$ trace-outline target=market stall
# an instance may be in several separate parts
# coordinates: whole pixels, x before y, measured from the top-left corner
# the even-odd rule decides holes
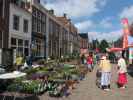
[[[72,90],[76,88],[76,84],[77,84],[84,78],[87,73],[88,70],[87,69],[85,66],[68,64],[55,61],[48,61],[44,64],[38,65],[38,67],[30,67],[23,70],[23,72],[14,71],[14,72],[2,74],[0,75],[0,79],[3,80],[14,80],[6,86],[6,90],[2,92],[5,93],[5,91],[12,94],[15,93],[14,95],[22,94],[29,95],[34,95],[38,96],[43,94],[47,92],[50,95],[48,96],[57,97],[67,96],[72,93]]]

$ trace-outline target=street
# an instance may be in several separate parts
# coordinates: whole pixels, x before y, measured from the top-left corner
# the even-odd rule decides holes
[[[93,72],[89,72],[86,77],[85,80],[81,81],[76,87],[77,88],[73,90],[71,95],[67,97],[59,98],[51,98],[49,97],[45,94],[39,98],[41,99],[39,100],[133,100],[133,94],[132,96],[133,90],[132,86],[133,84],[133,79],[129,74],[128,77],[128,81],[127,88],[125,89],[121,89],[117,88],[116,82],[117,78],[117,70],[115,66],[117,66],[113,64],[112,67],[112,73],[111,90],[109,91],[104,91],[100,89],[95,85],[96,75],[97,66],[95,66],[95,68]]]
[[[13,100],[25,99],[26,100],[133,100],[133,30],[133,0],[115,0],[115,2],[112,0],[0,0],[0,100],[12,100],[9,98],[14,98]],[[98,75],[96,75],[99,66],[102,72],[101,79],[102,89],[97,86],[96,80]],[[100,65],[93,65],[94,69],[92,72],[92,65],[97,63]],[[122,89],[118,88],[117,83],[117,79],[121,88]],[[111,85],[110,82],[110,70],[111,72]],[[125,67],[128,65],[132,65],[127,68]],[[113,64],[110,67],[110,61]],[[117,62],[119,66],[116,65],[116,61]],[[127,77],[125,76],[127,71]],[[127,86],[124,85],[127,83]]]

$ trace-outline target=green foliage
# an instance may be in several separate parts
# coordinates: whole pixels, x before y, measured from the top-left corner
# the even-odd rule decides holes
[[[7,87],[7,90],[13,92],[21,92],[25,93],[32,94],[39,92],[38,90],[39,86],[41,83],[40,81],[36,80],[27,80],[25,81],[18,81],[13,83]]]
[[[25,72],[29,75],[30,75],[37,72],[39,69],[40,68],[29,68],[31,69],[26,69]]]
[[[97,39],[92,41],[93,46],[92,49],[95,50],[97,48],[99,48],[99,41]]]
[[[76,52],[71,53],[73,54],[70,53],[64,56],[64,60],[69,62],[70,61],[75,59],[79,59],[80,58],[79,54],[80,55],[79,53],[75,51]]]
[[[32,80],[32,81],[23,82],[21,83],[23,87],[23,90],[22,91],[26,93],[36,93],[40,91],[38,91],[39,85],[40,84],[42,84],[40,82],[36,80]]]
[[[106,53],[106,48],[110,47],[109,46],[108,42],[106,40],[102,40],[100,43],[99,47],[101,52],[104,53]]]
[[[112,60],[115,58],[115,54],[112,52],[110,52],[109,55],[109,59]]]

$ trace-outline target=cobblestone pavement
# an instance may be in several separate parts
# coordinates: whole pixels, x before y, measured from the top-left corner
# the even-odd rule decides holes
[[[112,65],[112,75],[111,90],[107,92],[106,92],[98,88],[95,84],[96,74],[96,68],[97,70],[96,66],[93,72],[89,72],[86,77],[85,80],[81,81],[80,84],[79,84],[76,86],[77,88],[73,90],[71,95],[69,97],[57,98],[51,98],[45,95],[48,95],[46,94],[40,97],[40,100],[133,100],[133,76],[132,78],[129,74],[128,77],[128,81],[127,88],[125,89],[118,89],[116,84],[117,74],[117,70],[115,66],[116,65]]]

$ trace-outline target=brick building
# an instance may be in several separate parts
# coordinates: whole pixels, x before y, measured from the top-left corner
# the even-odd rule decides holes
[[[88,34],[86,33],[81,33],[79,34],[80,38],[80,49],[88,49],[89,45],[87,44],[89,44],[88,39]]]
[[[71,53],[78,52],[79,52],[78,38],[78,30],[77,29],[71,21],[71,20],[67,18],[66,14],[63,14],[65,15],[61,17],[57,17],[58,20],[62,23],[63,23],[63,24],[67,29],[68,30],[68,34],[66,34],[67,36],[67,40],[66,38],[67,44],[64,45],[67,45],[67,52],[73,54]]]
[[[9,1],[11,0],[0,0],[0,24],[1,22],[0,27],[0,48],[8,48],[8,41],[9,29],[8,31],[9,27]]]

